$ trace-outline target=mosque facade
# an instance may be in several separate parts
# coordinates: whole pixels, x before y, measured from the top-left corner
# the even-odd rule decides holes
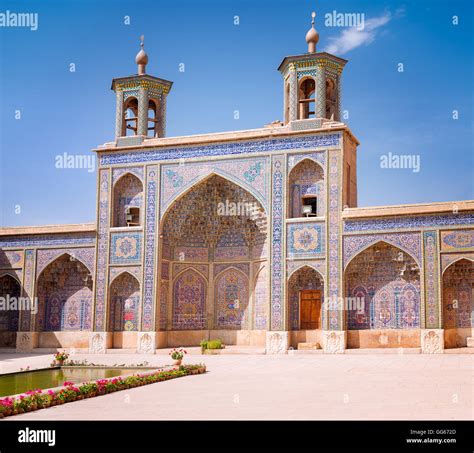
[[[26,309],[0,312],[0,347],[24,352],[66,347],[102,354],[114,348],[152,354],[158,348],[199,345],[201,339],[220,338],[225,344],[260,347],[268,353],[285,353],[290,349],[321,349],[326,353],[342,353],[351,348],[416,348],[425,353],[441,353],[450,348],[473,347],[474,223],[474,201],[371,207],[357,207],[357,139],[341,118],[342,78],[346,60],[316,49],[319,36],[313,25],[306,36],[308,53],[285,57],[279,67],[283,84],[283,119],[254,130],[166,138],[166,105],[173,83],[146,73],[148,57],[142,47],[136,58],[137,74],[112,80],[116,100],[115,139],[95,149],[98,161],[96,223],[0,229],[0,299],[22,298],[37,302]]]

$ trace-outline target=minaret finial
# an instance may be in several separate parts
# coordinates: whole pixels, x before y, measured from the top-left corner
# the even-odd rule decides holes
[[[146,65],[148,62],[148,57],[145,51],[144,50],[144,35],[140,35],[140,45],[141,49],[140,50],[136,56],[136,63],[138,66],[138,75],[142,75],[146,74]]]
[[[311,15],[312,17],[312,24],[311,29],[307,32],[306,37],[306,41],[308,44],[308,52],[311,53],[315,53],[316,51],[316,44],[317,44],[319,40],[319,36],[318,32],[314,28],[316,13],[313,11]]]

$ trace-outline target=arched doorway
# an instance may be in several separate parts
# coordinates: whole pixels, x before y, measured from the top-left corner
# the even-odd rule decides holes
[[[91,319],[92,313],[92,277],[87,267],[80,261],[68,254],[64,254],[53,261],[43,270],[37,281],[38,313],[36,319],[36,331],[73,331],[90,330],[92,323]]]
[[[453,263],[444,271],[442,283],[443,287],[442,291],[443,295],[443,327],[445,330],[445,348],[465,347],[467,338],[473,336],[474,320],[474,294],[473,290],[474,286],[474,265],[473,261],[466,259],[462,259]]]
[[[10,275],[6,274],[0,277],[0,298],[5,302],[4,306],[5,310],[0,310],[0,347],[4,348],[14,348],[16,345],[16,332],[18,331],[19,317],[19,309],[11,310],[8,305],[17,301],[21,294],[21,286],[17,279]]]
[[[322,305],[324,298],[324,284],[322,276],[314,269],[308,266],[304,266],[293,273],[290,277],[288,283],[289,319],[289,326],[290,330],[310,330],[322,328]]]
[[[419,266],[409,254],[386,242],[378,242],[359,253],[348,265],[345,272],[346,318],[348,334],[348,347],[418,347],[420,343],[419,337],[420,319],[420,273]]]
[[[170,269],[170,283],[167,301],[172,304],[172,310],[165,310],[172,315],[166,324],[163,319],[163,300],[160,301],[160,326],[168,325],[175,332],[173,338],[184,338],[190,345],[203,339],[203,334],[196,332],[194,338],[189,331],[212,330],[210,334],[221,338],[230,344],[237,339],[235,330],[250,330],[256,328],[255,315],[250,302],[255,280],[251,278],[251,272],[267,261],[267,218],[261,203],[250,193],[237,184],[218,175],[212,175],[196,185],[175,201],[166,212],[162,221],[161,250],[161,266]],[[261,308],[262,302],[259,298],[258,325],[267,325],[267,311]]]
[[[139,324],[140,294],[140,285],[138,281],[134,276],[127,272],[123,272],[116,277],[112,282],[110,286],[109,297],[109,331],[113,332],[113,348],[136,348],[136,332],[141,329]]]
[[[293,347],[298,347],[298,343],[317,343],[322,344],[322,338],[321,333],[323,326],[324,281],[320,273],[310,266],[303,266],[292,274],[288,281],[288,328],[292,333],[291,342]]]

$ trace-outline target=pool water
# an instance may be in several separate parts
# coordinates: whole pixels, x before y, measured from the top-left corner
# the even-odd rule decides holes
[[[129,374],[145,372],[151,370],[137,369],[139,370],[129,369],[109,368],[97,369],[77,367],[79,368],[72,368],[54,369],[26,372],[12,374],[0,376],[0,397],[22,393],[30,390],[43,389],[62,386],[65,381],[70,382],[77,383]]]

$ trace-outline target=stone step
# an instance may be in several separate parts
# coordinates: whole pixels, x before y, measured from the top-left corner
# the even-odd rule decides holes
[[[108,348],[110,349],[106,349],[106,353],[109,354],[132,354],[136,353],[136,348]]]
[[[320,354],[324,354],[324,353],[323,349],[289,349],[288,351],[288,355],[309,355]]]
[[[344,354],[400,354],[398,355],[407,354],[421,354],[421,348],[361,348],[359,349],[346,349]]]
[[[225,355],[240,354],[257,355],[266,353],[266,348],[262,347],[240,346],[227,346],[223,349],[207,350],[205,354],[218,354]]]
[[[305,342],[303,343],[298,343],[297,348],[297,350],[315,350],[322,349],[321,346],[321,344],[317,342]]]
[[[467,347],[470,348],[474,348],[474,337],[467,337]]]
[[[444,353],[447,354],[474,354],[474,348],[472,347],[463,347],[459,348],[452,348],[444,349]]]

